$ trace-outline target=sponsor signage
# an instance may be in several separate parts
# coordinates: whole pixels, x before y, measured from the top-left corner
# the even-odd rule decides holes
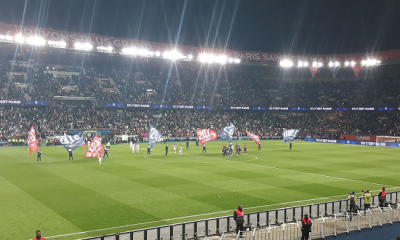
[[[42,106],[53,105],[53,102],[38,101],[34,101],[16,100],[0,100],[0,105],[25,105],[38,106]]]
[[[177,109],[192,109],[195,107],[191,105],[173,105],[172,108]]]
[[[351,110],[354,111],[373,111],[376,109],[373,107],[352,107]]]
[[[250,107],[246,106],[231,106],[230,109],[235,110],[250,110]]]
[[[362,135],[340,135],[340,139],[343,140],[348,140],[365,141],[376,141],[376,136]]]
[[[283,110],[284,111],[289,110],[289,107],[270,107],[267,109],[272,110]]]
[[[71,32],[59,30],[42,28],[38,28],[31,26],[0,23],[0,35],[14,36],[20,33],[25,37],[34,36],[38,36],[42,37],[48,41],[63,41],[72,46],[75,42],[89,43],[94,46],[109,47],[116,49],[120,49],[128,47],[135,47],[155,51],[163,51],[172,49],[170,44],[151,42],[134,39],[118,38],[93,34],[75,32]],[[223,54],[231,58],[238,58],[244,61],[257,62],[269,62],[278,63],[285,58],[294,61],[322,62],[325,66],[329,62],[333,62],[338,61],[342,62],[351,60],[359,62],[364,59],[370,58],[374,58],[378,60],[395,60],[400,59],[400,49],[376,52],[372,53],[347,54],[331,55],[295,55],[279,53],[245,51],[218,49],[211,49],[214,54]],[[211,52],[206,49],[202,49],[199,47],[180,45],[176,47],[184,54],[188,54],[197,55],[203,52]]]
[[[332,109],[332,107],[310,107],[309,109],[312,111],[331,111]]]
[[[400,147],[400,144],[398,143],[388,143],[380,142],[382,143],[377,143],[373,141],[363,141],[345,140],[326,139],[325,139],[305,138],[304,141],[314,142],[331,143],[346,144],[355,145],[374,146],[396,147]]]
[[[0,100],[0,104],[3,105],[18,105],[22,104],[22,101],[20,100]]]
[[[126,104],[126,107],[133,108],[150,108],[150,104]]]

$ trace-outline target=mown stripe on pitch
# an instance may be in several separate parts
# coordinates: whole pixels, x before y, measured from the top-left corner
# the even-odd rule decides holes
[[[110,226],[110,221],[114,224],[124,224],[128,222],[132,223],[146,221],[154,220],[158,218],[134,207],[123,204],[122,203],[90,189],[62,178],[54,174],[33,165],[23,165],[16,168],[9,167],[9,168],[0,170],[2,176],[3,176],[15,185],[35,199],[73,224],[83,230],[87,230],[100,227],[105,227]]]

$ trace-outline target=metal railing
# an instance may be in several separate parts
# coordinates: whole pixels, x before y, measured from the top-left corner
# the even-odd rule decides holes
[[[360,231],[363,229],[378,225],[391,224],[395,221],[400,221],[400,208],[399,203],[400,191],[385,194],[388,203],[388,207],[376,207],[351,213],[347,211],[349,205],[347,200],[340,200],[300,206],[283,208],[246,214],[244,215],[245,223],[244,222],[245,230],[242,234],[244,239],[260,240],[277,239],[287,240],[298,239],[301,235],[301,219],[303,215],[307,213],[313,221],[312,231],[310,235],[311,239],[322,238],[343,233],[348,233],[355,230]],[[232,216],[219,217],[155,227],[118,233],[95,237],[87,238],[82,240],[143,240],[206,239],[235,239],[239,236],[235,234],[236,224]],[[373,195],[371,206],[379,205],[378,195]],[[357,205],[361,207],[363,203],[363,197],[357,200]]]

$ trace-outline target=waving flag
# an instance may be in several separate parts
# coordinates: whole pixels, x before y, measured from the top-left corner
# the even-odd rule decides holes
[[[84,157],[97,157],[100,155],[98,154],[103,154],[104,150],[104,149],[103,145],[102,145],[100,140],[97,135],[92,139],[92,140]]]
[[[224,138],[229,141],[230,144],[232,141],[232,136],[234,132],[235,127],[233,123],[231,122],[229,126],[225,127],[221,132],[220,137],[223,138]]]
[[[211,140],[214,141],[216,140],[218,136],[216,132],[212,130],[206,129],[201,129],[196,131],[197,136],[201,144],[202,145]]]
[[[288,140],[289,142],[294,140],[298,135],[301,129],[291,129],[289,130],[284,130],[283,133],[283,141],[285,144]]]
[[[258,145],[260,142],[259,137],[256,135],[251,133],[246,130],[247,135],[252,138],[253,141]]]
[[[164,141],[164,137],[163,136],[155,127],[151,125],[150,127],[149,138],[149,143],[150,147],[154,147],[154,146],[156,142],[160,142]]]
[[[33,152],[37,152],[38,150],[37,140],[34,126],[33,125],[28,133],[28,144],[29,148],[28,151],[30,155]]]
[[[81,146],[84,145],[84,140],[78,135],[72,135],[74,136],[68,135],[62,135],[64,136],[59,135],[55,135],[57,139],[67,150],[70,148],[73,150],[77,149],[76,148]]]

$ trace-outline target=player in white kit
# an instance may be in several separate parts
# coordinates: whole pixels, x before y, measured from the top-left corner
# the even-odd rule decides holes
[[[180,145],[179,155],[181,156],[182,154],[182,146]]]
[[[130,143],[130,150],[131,150],[133,145],[132,140]]]
[[[135,153],[135,143],[133,143],[132,148],[132,153]]]
[[[173,145],[174,154],[176,154],[176,144]]]
[[[100,166],[102,165],[102,153],[98,153],[98,157]]]
[[[137,143],[136,148],[137,153],[139,153],[140,146],[139,143]]]

